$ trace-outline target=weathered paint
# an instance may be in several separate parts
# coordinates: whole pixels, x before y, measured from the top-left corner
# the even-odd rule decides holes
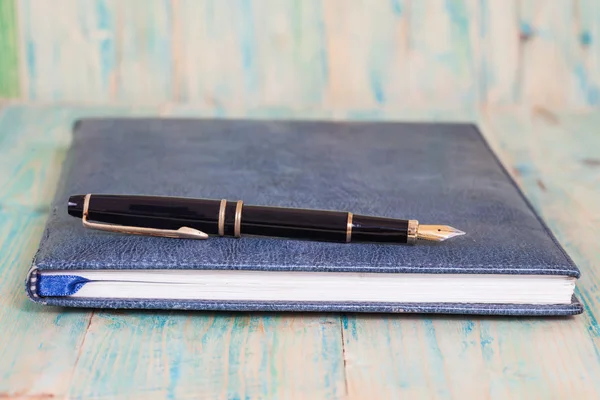
[[[572,67],[576,62],[578,55],[576,51],[578,47],[577,33],[573,28],[575,21],[574,8],[574,1],[565,1],[524,0],[520,2],[519,13],[521,27],[522,73],[520,96],[520,101],[528,105],[534,105],[562,107],[566,106],[570,102],[582,104],[571,96],[569,92],[574,86],[574,71]]]
[[[146,104],[185,103],[229,108],[274,106],[296,108],[321,107],[329,108],[388,109],[436,107],[476,108],[481,105],[502,106],[519,104],[578,108],[600,104],[600,4],[595,0],[464,0],[358,0],[350,2],[343,0],[133,0],[125,2],[114,0],[58,0],[51,2],[20,0],[19,4],[18,51],[22,56],[20,71],[24,99],[39,101]],[[0,32],[17,29],[13,17],[0,17]],[[3,8],[10,10],[14,0],[2,0]],[[9,71],[17,71],[11,60]]]
[[[578,23],[575,26],[579,35],[579,43],[574,45],[574,49],[577,55],[575,69],[575,87],[573,96],[581,103],[592,106],[596,106],[600,105],[600,3],[595,0],[580,0],[577,5],[575,18]]]
[[[229,108],[178,106],[160,109],[87,108],[13,105],[0,111],[0,333],[0,397],[29,398],[187,398],[400,398],[488,398],[569,397],[596,398],[600,390],[600,336],[598,287],[600,256],[597,244],[600,224],[598,174],[600,137],[596,134],[600,113],[560,113],[541,108],[477,116],[464,112],[437,112],[433,110],[355,109]],[[269,314],[159,312],[64,310],[37,306],[25,299],[22,282],[40,237],[65,150],[69,144],[71,123],[77,116],[109,115],[217,116],[264,118],[286,118],[478,121],[488,141],[583,272],[576,291],[586,310],[584,314],[571,318],[465,318],[460,316]]]
[[[0,98],[16,98],[20,95],[18,66],[17,25],[17,17],[16,13],[15,0],[2,0],[0,3]]]
[[[479,23],[479,30],[481,38],[480,74],[479,78],[482,103],[498,106],[505,106],[520,103],[522,80],[522,57],[518,16],[518,4],[514,1],[481,1],[480,6],[481,17]]]

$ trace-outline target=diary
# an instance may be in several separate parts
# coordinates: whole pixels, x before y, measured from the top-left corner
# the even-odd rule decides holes
[[[475,124],[429,123],[149,118],[110,118],[80,119],[74,124],[72,143],[66,157],[48,221],[26,279],[27,296],[39,304],[72,307],[254,311],[368,312],[521,315],[569,315],[582,313],[582,307],[573,294],[579,270],[498,160]],[[467,233],[442,243],[420,242],[415,245],[340,243],[261,237],[224,238],[212,236],[205,240],[161,238],[84,229],[81,220],[67,215],[68,196],[89,193],[130,194],[240,200],[259,205],[353,211],[360,214],[419,220],[423,224],[448,224]]]

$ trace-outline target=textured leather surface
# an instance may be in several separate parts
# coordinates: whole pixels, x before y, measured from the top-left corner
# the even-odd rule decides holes
[[[466,124],[425,124],[340,122],[149,119],[90,119],[77,122],[72,147],[66,160],[50,218],[33,264],[40,269],[178,268],[388,272],[519,274],[542,274],[579,276],[578,270],[499,164],[475,126]],[[468,233],[444,243],[420,243],[416,246],[330,243],[262,238],[211,238],[204,241],[166,239],[116,234],[84,229],[80,220],[66,215],[68,195],[89,193],[170,195],[234,200],[243,199],[246,204],[285,206],[349,211],[360,214],[418,219],[422,224],[449,224]],[[571,306],[407,305],[353,305],[243,304],[206,302],[88,301],[44,297],[45,303],[74,306],[250,310],[359,311],[450,312],[494,314],[570,314],[582,311],[575,299]]]

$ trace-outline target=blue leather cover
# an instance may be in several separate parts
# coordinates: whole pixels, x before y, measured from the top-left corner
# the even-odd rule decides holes
[[[525,315],[562,315],[582,313],[581,304],[575,299],[568,305],[409,304],[176,301],[73,299],[62,297],[34,297],[31,279],[40,270],[104,269],[203,269],[341,271],[416,273],[541,274],[579,277],[579,272],[488,147],[476,126],[469,124],[219,120],[175,119],[84,119],[75,123],[72,147],[68,153],[52,210],[27,282],[27,293],[33,300],[53,306],[217,310],[400,312]],[[169,195],[233,200],[242,199],[248,204],[343,210],[361,214],[419,220],[423,224],[449,224],[468,233],[440,244],[421,242],[416,246],[330,243],[263,238],[211,238],[204,241],[169,239],[117,234],[85,229],[79,220],[66,214],[68,195],[87,193]]]

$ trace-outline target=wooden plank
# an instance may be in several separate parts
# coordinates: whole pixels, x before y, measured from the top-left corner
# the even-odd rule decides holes
[[[598,344],[598,324],[597,267],[600,256],[597,246],[598,225],[590,223],[588,214],[569,193],[569,189],[590,179],[589,175],[569,184],[574,175],[556,174],[556,170],[575,160],[562,158],[560,150],[565,146],[578,146],[578,150],[568,154],[585,154],[598,147],[598,138],[592,143],[591,133],[583,144],[573,139],[573,134],[552,126],[537,116],[534,124],[529,115],[492,115],[481,122],[487,137],[506,165],[515,171],[519,183],[581,268],[583,273],[577,292],[586,307],[586,314],[570,318],[541,319],[436,317],[408,316],[346,316],[343,320],[346,367],[349,395],[356,398],[379,397],[493,398],[564,397],[578,395],[588,398],[598,397],[600,385],[595,378],[600,372]],[[590,202],[598,203],[600,192],[597,185],[587,193]]]
[[[0,121],[0,148],[12,150],[8,152],[4,151],[0,161],[0,206],[5,210],[12,210],[16,212],[21,209],[43,213],[48,211],[48,205],[52,198],[60,170],[60,166],[69,142],[69,130],[58,127],[69,113],[57,107],[52,113],[45,109],[26,108],[21,106],[7,106],[3,111]]]
[[[180,98],[200,104],[213,104],[234,107],[240,104],[289,106],[295,104],[320,104],[327,72],[327,62],[322,43],[324,39],[320,4],[317,0],[305,1],[253,1],[243,2],[221,1],[200,2],[187,0],[175,2],[174,26],[180,27],[172,41],[178,55],[174,59],[180,72]],[[184,22],[192,18],[203,22],[192,24]],[[206,56],[219,53],[218,57]]]
[[[593,378],[598,373],[597,360],[585,332],[568,319],[535,319],[438,317],[406,316],[351,316],[343,319],[348,390],[351,398],[458,398],[463,395],[473,398],[560,398],[571,393],[592,397],[598,390]]]
[[[417,2],[399,1],[389,2],[352,2],[352,7],[346,2],[324,2],[329,62],[329,85],[327,103],[329,107],[354,108],[371,108],[382,105],[399,109],[403,107],[422,108],[426,103],[434,108],[453,107],[457,104],[472,106],[478,102],[477,76],[479,67],[476,58],[480,44],[478,36],[478,3],[473,1],[461,2],[456,1],[446,2],[431,0]]]
[[[155,110],[10,106],[0,112],[0,146],[12,161],[0,168],[0,338],[0,397],[112,398],[151,397],[183,398],[212,397],[237,398],[336,397],[363,398],[430,397],[508,398],[580,396],[587,399],[597,397],[600,384],[595,378],[600,373],[597,268],[600,257],[597,241],[599,226],[596,222],[600,163],[595,152],[600,140],[595,134],[600,115],[579,115],[552,112],[538,107],[534,113],[490,113],[481,122],[488,140],[583,271],[577,293],[587,309],[584,315],[568,318],[483,318],[365,315],[338,316],[313,314],[254,314],[114,311],[96,313],[90,321],[88,312],[38,307],[27,300],[23,292],[24,275],[35,250],[45,218],[43,205],[44,189],[35,189],[58,172],[57,159],[51,156],[69,143],[68,127],[75,116],[130,113],[159,113]],[[163,113],[167,115],[230,115],[284,118],[308,117],[334,119],[343,117],[342,110],[277,108],[198,109],[174,106]],[[470,114],[411,110],[394,114],[394,108],[345,111],[350,119],[466,120]],[[31,179],[31,183],[21,186],[14,182]],[[34,156],[26,155],[34,147]]]
[[[497,138],[505,139],[499,142],[499,146],[504,146],[503,152],[511,145],[513,157],[521,161],[513,161],[514,172],[522,180],[528,179],[530,185],[532,201],[538,205],[550,190],[553,196],[559,196],[573,208],[583,214],[581,220],[582,228],[598,219],[598,212],[595,206],[598,195],[598,171],[595,167],[597,158],[597,149],[600,144],[600,140],[595,133],[594,124],[600,122],[599,114],[585,115],[575,115],[567,113],[554,113],[546,109],[538,108],[531,114],[525,113],[519,118],[523,121],[520,129],[508,133],[509,126],[516,117],[511,118],[510,114],[496,117],[494,121],[505,133]],[[595,247],[594,241],[585,234],[576,239],[581,244],[589,239],[590,250]],[[562,223],[568,224],[568,216],[557,211],[553,218],[563,217]]]
[[[520,10],[521,37],[524,43],[522,48],[523,60],[521,100],[525,105],[556,107],[561,107],[569,103],[570,97],[570,88],[574,87],[573,83],[575,78],[573,66],[578,62],[578,55],[576,51],[576,36],[574,32],[574,5],[572,0],[545,1],[541,0],[522,0]]]
[[[409,100],[407,85],[408,81],[406,72],[408,51],[408,16],[407,1],[381,2],[355,1],[350,3],[342,0],[323,2],[328,73],[328,86],[325,101],[328,107],[353,108],[370,108],[391,101],[405,103]]]
[[[230,107],[240,99],[243,93],[243,77],[239,72],[239,68],[242,64],[234,28],[232,22],[232,16],[237,10],[225,1],[192,1],[178,0],[173,3],[173,30],[172,45],[174,57],[174,99],[186,102],[191,101],[199,107],[222,107],[225,102]],[[188,18],[196,23],[187,23]]]
[[[44,213],[18,211],[20,212],[0,211],[0,339],[0,398],[61,398],[65,396],[70,385],[72,372],[79,354],[78,350],[83,339],[91,315],[87,312],[64,311],[53,307],[43,309],[27,299],[24,289],[24,281],[39,241],[46,218]],[[6,129],[6,124],[0,123],[0,131]]]
[[[163,312],[126,312],[122,313],[96,313],[92,320],[73,379],[69,397],[78,398],[130,398],[142,395],[146,398],[337,398],[344,396],[345,390],[339,320],[337,316],[276,314],[251,314]]]
[[[533,185],[537,185],[533,199],[536,204],[542,201],[548,202],[547,213],[556,216],[550,220],[550,226],[567,246],[570,255],[581,268],[582,276],[575,291],[587,310],[584,316],[585,328],[595,343],[594,354],[600,361],[600,337],[598,284],[600,277],[599,265],[600,255],[597,238],[600,233],[600,215],[597,205],[600,199],[600,164],[597,150],[600,146],[600,138],[596,136],[597,126],[600,121],[600,114],[582,115],[574,115],[566,113],[551,113],[546,110],[538,110],[531,118],[529,129],[530,137],[537,137],[537,142],[544,143],[522,156],[543,160],[549,157],[555,162],[539,162],[540,167],[534,168],[526,161],[517,162],[515,172]],[[573,224],[573,215],[580,216],[577,222]]]
[[[574,51],[579,52],[577,62],[574,66],[575,80],[573,99],[571,102],[578,104],[590,106],[596,106],[600,104],[600,3],[595,0],[576,0],[575,5],[575,25],[577,37],[577,41]]]
[[[17,17],[16,13],[15,0],[4,0],[0,2],[0,98],[16,98],[20,96],[19,77],[19,65],[17,41]]]
[[[477,85],[478,67],[474,47],[479,46],[472,41],[477,36],[479,12],[477,3],[473,1],[449,1],[428,0],[424,1],[411,2],[409,13],[409,64],[407,77],[409,89],[407,93],[413,104],[428,105],[434,108],[458,103],[472,106],[478,102],[479,91]]]
[[[163,0],[117,2],[113,0],[98,0],[83,2],[72,0],[59,0],[55,2],[35,2],[25,0],[21,3],[22,37],[22,46],[25,50],[25,64],[24,73],[28,99],[48,101],[81,101],[87,103],[97,103],[109,101],[159,104],[171,99],[173,75],[171,47],[172,11],[169,1]]]
[[[104,102],[115,99],[116,69],[116,45],[115,0],[98,0],[83,2],[72,0],[61,0],[46,2],[24,0],[20,3],[21,25],[21,43],[24,60],[22,72],[24,82],[24,92],[29,100],[56,101],[82,101],[90,103]]]
[[[490,107],[514,105],[519,99],[522,79],[521,37],[519,27],[518,14],[519,10],[517,0],[491,1],[481,1],[479,30],[483,44],[480,49],[479,58],[481,73],[478,78],[481,94],[480,101]]]
[[[158,114],[158,109],[150,107],[91,107],[37,106],[7,105],[3,111],[0,122],[0,148],[12,150],[0,157],[0,205],[6,209],[24,207],[32,210],[45,211],[53,198],[63,159],[71,142],[72,124],[76,119],[88,116],[115,115],[129,115],[133,116],[154,115]]]
[[[597,127],[600,122],[600,114],[596,113],[591,114],[575,115],[571,113],[556,113],[543,109],[534,110],[534,118],[532,124],[534,139],[541,143],[536,148],[535,156],[541,159],[550,156],[556,161],[552,164],[544,164],[540,174],[552,177],[564,183],[561,187],[586,214],[591,224],[600,222],[600,210],[597,206],[598,192],[600,185],[600,158],[599,154],[600,144],[600,138],[597,133]],[[547,126],[542,129],[537,128],[542,124]]]
[[[59,156],[64,138],[56,126],[60,119],[64,123],[66,114],[60,108],[39,110],[10,105],[0,111],[0,198],[0,339],[0,398],[61,398],[65,396],[70,385],[72,373],[79,355],[78,350],[83,339],[90,319],[90,312],[65,311],[54,307],[43,308],[29,301],[24,293],[24,282],[42,233],[46,218],[47,202],[51,200],[49,195],[60,167]]]
[[[529,198],[577,264],[581,270],[582,276],[577,285],[576,293],[586,309],[585,313],[574,321],[578,327],[576,336],[569,340],[586,342],[584,335],[591,339],[593,346],[587,351],[593,355],[596,363],[600,360],[599,342],[598,307],[600,300],[597,295],[597,284],[599,276],[598,263],[600,256],[596,238],[600,232],[599,226],[594,221],[589,209],[585,204],[598,204],[600,194],[597,183],[585,193],[586,199],[582,198],[572,190],[591,184],[590,181],[598,182],[598,172],[593,168],[583,168],[574,173],[569,171],[572,167],[579,168],[578,164],[599,145],[599,140],[586,132],[591,128],[586,123],[580,131],[574,132],[572,127],[563,126],[560,118],[541,109],[530,115],[525,114],[517,118],[511,115],[489,117],[491,127],[496,130],[504,160],[519,183],[524,187]],[[574,140],[575,136],[583,137],[583,140]],[[587,368],[598,368],[589,364]],[[560,172],[561,168],[565,169],[566,173]]]
[[[433,108],[456,107],[457,103],[463,107],[476,105],[478,98],[477,77],[479,68],[476,58],[480,46],[478,28],[479,9],[477,2],[443,2],[435,0],[415,2],[401,1],[385,2],[352,2],[352,7],[346,2],[323,2],[326,21],[327,45],[329,60],[329,86],[326,104],[334,109],[388,107],[400,110],[405,107],[422,109],[426,103]]]
[[[14,0],[4,0],[0,11],[0,25],[8,34],[0,35],[0,62],[9,63],[11,74],[0,74],[0,95],[7,90],[18,96],[20,78],[23,96],[29,100],[104,103],[111,101],[156,104],[172,101],[221,107],[262,106],[352,108],[396,107],[441,107],[514,104],[580,107],[600,104],[600,6],[596,0],[450,1],[433,0],[347,1],[207,0],[134,0],[126,2],[111,0],[35,2],[31,0],[19,1],[19,35],[15,35]]]
[[[134,102],[138,104],[161,104],[173,98],[173,50],[171,46],[171,39],[173,28],[173,10],[168,0],[131,0],[124,2],[118,2],[116,12],[117,57],[118,69],[116,99],[121,102]],[[195,20],[187,23],[197,23]]]
[[[293,106],[294,104],[315,105],[321,104],[327,79],[327,58],[324,51],[325,31],[321,2],[317,0],[297,0],[285,2],[254,0],[252,4],[252,10],[242,10],[246,16],[251,13],[252,19],[254,45],[248,49],[243,46],[243,54],[252,53],[256,82],[254,92],[247,93],[248,97],[257,96],[259,105],[282,106]],[[244,63],[244,74],[248,73],[248,64]]]

